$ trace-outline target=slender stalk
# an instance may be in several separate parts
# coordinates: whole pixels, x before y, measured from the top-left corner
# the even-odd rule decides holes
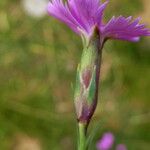
[[[78,139],[79,139],[78,144],[78,150],[86,150],[86,133],[87,129],[85,124],[81,123],[79,123],[78,126],[78,133],[79,131],[78,136],[79,136]]]

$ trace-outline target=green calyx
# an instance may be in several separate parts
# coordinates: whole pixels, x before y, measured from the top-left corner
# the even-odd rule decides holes
[[[96,107],[97,102],[98,90],[99,76],[100,72],[101,54],[101,50],[102,46],[100,41],[100,37],[99,33],[98,28],[95,27],[93,31],[92,37],[91,35],[90,38],[89,38],[82,36],[84,47],[80,62],[78,66],[76,79],[75,98],[74,96],[75,102],[75,107],[77,116],[79,133],[78,150],[86,150],[87,148],[87,139],[86,134],[88,126],[93,115]]]
[[[75,101],[75,105],[77,116],[79,121],[87,122],[92,115],[95,109],[97,101],[97,95],[99,79],[100,68],[101,56],[101,51],[100,36],[97,28],[96,27],[93,31],[93,33],[91,37],[85,40],[83,52],[81,58],[81,60],[78,66],[76,80],[76,85],[74,97]]]
[[[91,104],[92,104],[93,101],[95,97],[96,87],[96,68],[94,68],[94,72],[93,72],[92,76],[89,87],[88,88],[87,95],[88,93],[87,97],[88,103]]]
[[[93,73],[92,74],[89,80],[90,80],[89,83],[88,87],[87,88],[85,84],[87,84],[83,82],[85,82],[82,75],[84,73],[81,70],[80,65],[78,65],[78,67],[76,79],[76,83],[75,94],[75,98],[77,98],[77,97],[81,99],[84,97],[87,100],[88,104],[91,104],[93,101],[95,95],[96,89],[96,66],[93,66],[95,67],[91,70],[89,70]]]
[[[76,98],[80,96],[81,89],[80,80],[80,65],[79,63],[77,70],[76,80],[76,84],[74,96]]]

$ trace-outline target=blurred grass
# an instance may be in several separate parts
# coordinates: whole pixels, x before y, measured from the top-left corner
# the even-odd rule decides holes
[[[19,134],[19,138],[30,137],[38,140],[43,150],[62,150],[75,149],[76,139],[76,125],[74,116],[73,99],[73,91],[70,84],[75,82],[76,67],[82,51],[82,46],[80,38],[73,33],[65,26],[51,17],[47,16],[41,19],[35,19],[26,15],[18,0],[11,1],[7,0],[1,0],[0,5],[0,92],[0,150],[17,150],[17,145],[16,138]],[[150,114],[149,110],[150,102],[149,103],[150,95],[150,72],[149,68],[150,64],[150,42],[149,38],[143,38],[140,43],[133,43],[113,41],[109,41],[106,45],[104,50],[102,71],[101,78],[102,80],[98,107],[91,126],[93,129],[100,120],[105,123],[98,125],[99,129],[94,140],[96,142],[105,131],[112,131],[116,136],[116,143],[126,143],[129,150],[149,150],[150,146],[149,142],[150,138],[149,120]],[[111,2],[106,11],[106,21],[113,15],[136,15],[143,11],[142,1],[138,0],[131,1],[127,0],[119,1],[115,0]],[[92,148],[95,149],[95,144]]]

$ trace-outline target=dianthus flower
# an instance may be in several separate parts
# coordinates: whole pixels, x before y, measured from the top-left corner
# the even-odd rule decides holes
[[[110,132],[105,132],[107,133],[104,133],[102,137],[98,142],[96,146],[97,148],[97,150],[111,150],[113,146],[115,143],[115,139],[114,135]],[[115,150],[127,150],[126,145],[124,144],[118,144],[117,146],[116,144]]]
[[[112,17],[108,23],[104,24],[102,20],[104,11],[109,1],[107,0],[106,2],[102,3],[98,0],[69,0],[65,3],[64,4],[62,0],[52,0],[52,2],[49,2],[48,6],[48,10],[49,14],[60,20],[66,24],[75,32],[80,35],[84,33],[85,38],[86,37],[90,37],[93,33],[93,28],[97,27],[99,31],[100,36],[100,40],[103,42],[107,39],[116,39],[132,41],[137,41],[139,40],[141,36],[149,36],[150,34],[150,33],[149,29],[146,29],[144,24],[139,24],[140,18],[134,19],[133,21],[131,16],[126,18],[126,17],[121,16],[117,17]]]
[[[110,39],[127,40],[125,41],[138,42],[141,36],[150,36],[150,30],[146,28],[144,24],[139,24],[140,18],[133,20],[131,16],[126,18],[122,16],[117,17],[113,17],[106,23],[103,22],[103,17],[104,11],[106,7],[110,0],[106,0],[103,4],[100,0],[67,0],[64,3],[63,0],[51,0],[48,5],[48,13],[52,16],[63,22],[67,25],[76,33],[82,37],[83,45],[83,53],[77,70],[76,85],[74,97],[75,106],[76,110],[77,118],[79,125],[79,138],[80,136],[79,145],[80,149],[85,149],[85,144],[83,144],[85,140],[85,136],[87,129],[87,127],[94,113],[95,109],[97,105],[98,93],[99,81],[101,61],[102,53],[102,49],[106,41]]]

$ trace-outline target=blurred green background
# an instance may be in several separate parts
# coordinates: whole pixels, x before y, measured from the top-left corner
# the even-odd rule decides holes
[[[22,1],[18,0],[0,0],[0,150],[75,150],[76,140],[76,123],[73,104],[73,91],[70,85],[74,85],[77,63],[79,62],[82,51],[82,46],[81,39],[71,31],[68,27],[56,20],[46,14],[39,18],[29,15],[26,10]],[[150,70],[150,38],[144,38],[138,43],[133,43],[117,41],[109,41],[105,46],[103,53],[103,59],[101,75],[101,86],[98,106],[89,130],[97,128],[96,135],[91,150],[95,150],[95,143],[101,137],[104,132],[109,131],[113,132],[116,137],[116,143],[125,143],[129,150],[150,150]],[[136,17],[140,15],[150,28],[150,22],[149,18],[150,14],[150,1],[148,0],[116,0],[111,1],[105,12],[105,20],[107,20],[113,15],[132,15]],[[35,5],[36,10],[40,9]]]

